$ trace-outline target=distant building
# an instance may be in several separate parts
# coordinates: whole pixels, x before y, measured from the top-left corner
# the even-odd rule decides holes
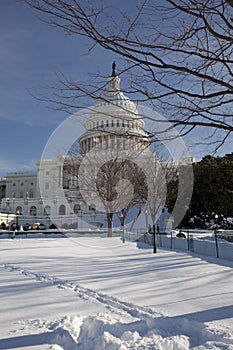
[[[6,178],[0,178],[0,200],[1,202],[2,198],[5,198],[6,196]]]
[[[196,161],[195,157],[184,157],[180,163],[180,165],[191,165],[195,163]]]
[[[61,216],[64,219],[70,216],[71,221],[78,215],[89,215],[90,219],[89,222],[96,225],[101,225],[100,220],[103,220],[103,215],[96,215],[95,210],[95,205],[87,205],[80,194],[77,190],[77,179],[70,170],[68,165],[64,163],[65,159],[62,155],[54,159],[40,160],[37,164],[37,172],[11,172],[6,175],[6,178],[0,181],[1,211],[7,213],[22,214],[21,221],[35,221],[35,217],[40,217],[40,220],[44,220],[58,216],[61,224]],[[101,150],[107,149],[110,145],[113,149],[119,149],[126,152],[133,150],[143,152],[143,150],[149,147],[149,139],[144,130],[144,122],[138,114],[136,106],[133,102],[122,93],[119,86],[120,80],[118,76],[113,76],[109,78],[109,86],[102,97],[92,109],[90,114],[84,125],[86,130],[79,140],[80,153],[77,157],[77,162],[98,143]],[[65,195],[65,200],[60,196],[61,190]]]
[[[13,172],[7,173],[6,177],[0,180],[1,212],[7,214],[2,216],[2,221],[11,214],[19,216],[20,224],[38,222],[42,222],[48,227],[52,223],[64,227],[80,227],[79,218],[92,225],[102,227],[106,215],[98,212],[93,197],[93,204],[89,199],[89,204],[83,199],[78,186],[78,173],[73,172],[73,167],[78,167],[80,163],[91,150],[105,151],[110,149],[119,151],[123,154],[134,152],[135,157],[149,164],[153,154],[149,152],[150,140],[145,130],[145,123],[139,114],[136,106],[120,89],[120,80],[118,76],[114,75],[108,79],[108,88],[94,106],[90,108],[87,119],[84,124],[85,132],[78,138],[78,147],[80,151],[75,156],[75,160],[61,155],[53,159],[42,159],[37,162],[37,172]],[[165,221],[170,219],[168,211],[164,211],[158,223],[161,229],[165,227]],[[189,165],[195,161],[194,157],[183,158],[181,165]],[[146,221],[148,226],[148,218],[144,216]],[[88,174],[92,169],[86,169]],[[154,161],[158,162],[155,156]]]

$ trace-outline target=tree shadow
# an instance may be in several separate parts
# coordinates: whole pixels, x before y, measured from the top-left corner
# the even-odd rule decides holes
[[[77,344],[72,337],[68,331],[62,328],[59,328],[52,332],[47,332],[36,334],[24,335],[10,338],[0,339],[0,349],[8,350],[13,348],[15,349],[19,349],[24,347],[28,347],[37,346],[48,344],[57,344],[61,346],[65,346],[66,349],[72,350],[77,348]]]

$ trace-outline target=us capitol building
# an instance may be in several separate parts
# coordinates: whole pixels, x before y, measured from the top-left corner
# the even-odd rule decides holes
[[[17,213],[20,224],[40,222],[48,227],[55,222],[57,226],[67,228],[81,228],[83,224],[83,220],[78,221],[79,217],[92,226],[102,227],[105,219],[105,214],[96,211],[95,205],[91,204],[87,205],[80,193],[77,193],[77,179],[65,165],[64,161],[65,157],[61,155],[53,159],[43,159],[37,162],[37,172],[13,172],[7,173],[6,177],[0,180],[1,212],[1,218],[0,223],[4,221],[7,225]],[[127,97],[123,93],[120,89],[120,79],[115,72],[115,67],[113,63],[113,70],[112,75],[108,80],[108,87],[102,96],[92,108],[87,119],[84,124],[85,132],[79,137],[78,142],[80,151],[78,156],[81,160],[98,142],[98,147],[104,150],[111,146],[113,148],[125,150],[134,150],[143,153],[149,148],[150,141],[148,136],[144,130],[145,126],[143,119],[139,117],[136,105]],[[60,197],[61,190],[65,195]]]

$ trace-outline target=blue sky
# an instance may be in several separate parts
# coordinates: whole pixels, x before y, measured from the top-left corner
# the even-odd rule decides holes
[[[110,54],[104,54],[98,49],[92,55],[87,55],[89,44],[86,39],[67,36],[61,31],[47,25],[38,19],[33,11],[21,1],[13,0],[1,0],[0,5],[0,120],[1,133],[0,142],[0,176],[4,176],[9,171],[27,171],[35,169],[35,163],[40,157],[46,142],[52,132],[67,116],[64,112],[51,110],[48,104],[37,100],[32,95],[38,96],[42,94],[47,95],[49,92],[48,87],[56,83],[56,72],[61,72],[67,75],[84,81],[87,74],[103,70],[105,64],[104,70],[110,72],[112,60],[116,59]]]
[[[46,142],[52,132],[67,116],[64,112],[51,110],[48,105],[35,99],[32,95],[47,94],[46,86],[56,84],[56,79],[55,71],[59,71],[74,78],[84,81],[89,73],[100,72],[104,75],[110,73],[112,61],[118,58],[113,54],[97,48],[89,54],[86,54],[90,44],[86,39],[75,36],[67,36],[60,30],[50,27],[38,19],[33,11],[20,0],[0,0],[0,7],[0,124],[1,129],[0,146],[0,176],[4,176],[9,171],[27,171],[35,169],[35,163],[40,157]],[[233,150],[229,142],[219,153],[224,154]],[[197,151],[191,150],[192,155],[201,156],[209,151],[203,150],[197,154],[192,154]],[[129,1],[126,6],[131,6]]]

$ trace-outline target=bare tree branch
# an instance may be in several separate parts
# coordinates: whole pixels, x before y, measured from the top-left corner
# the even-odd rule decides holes
[[[166,118],[175,126],[188,127],[184,133],[192,131],[197,126],[220,130],[214,137],[219,137],[219,145],[223,144],[232,133],[233,129],[232,120],[233,73],[232,69],[233,35],[233,8],[231,0],[202,0],[198,1],[188,0],[164,0],[155,5],[152,0],[142,1],[132,9],[132,15],[121,13],[117,7],[113,15],[107,6],[103,7],[99,2],[94,5],[76,0],[23,0],[30,6],[46,16],[47,23],[62,29],[68,34],[88,37],[96,45],[111,51],[125,59],[125,66],[122,70],[129,82],[125,89],[131,93],[135,100],[149,103],[161,111],[166,111]],[[103,84],[98,85],[79,83],[64,79],[61,91],[55,94],[56,102],[61,103],[62,107],[74,106],[73,101],[77,98],[88,96],[95,99],[100,97]],[[68,102],[60,102],[68,97]]]

